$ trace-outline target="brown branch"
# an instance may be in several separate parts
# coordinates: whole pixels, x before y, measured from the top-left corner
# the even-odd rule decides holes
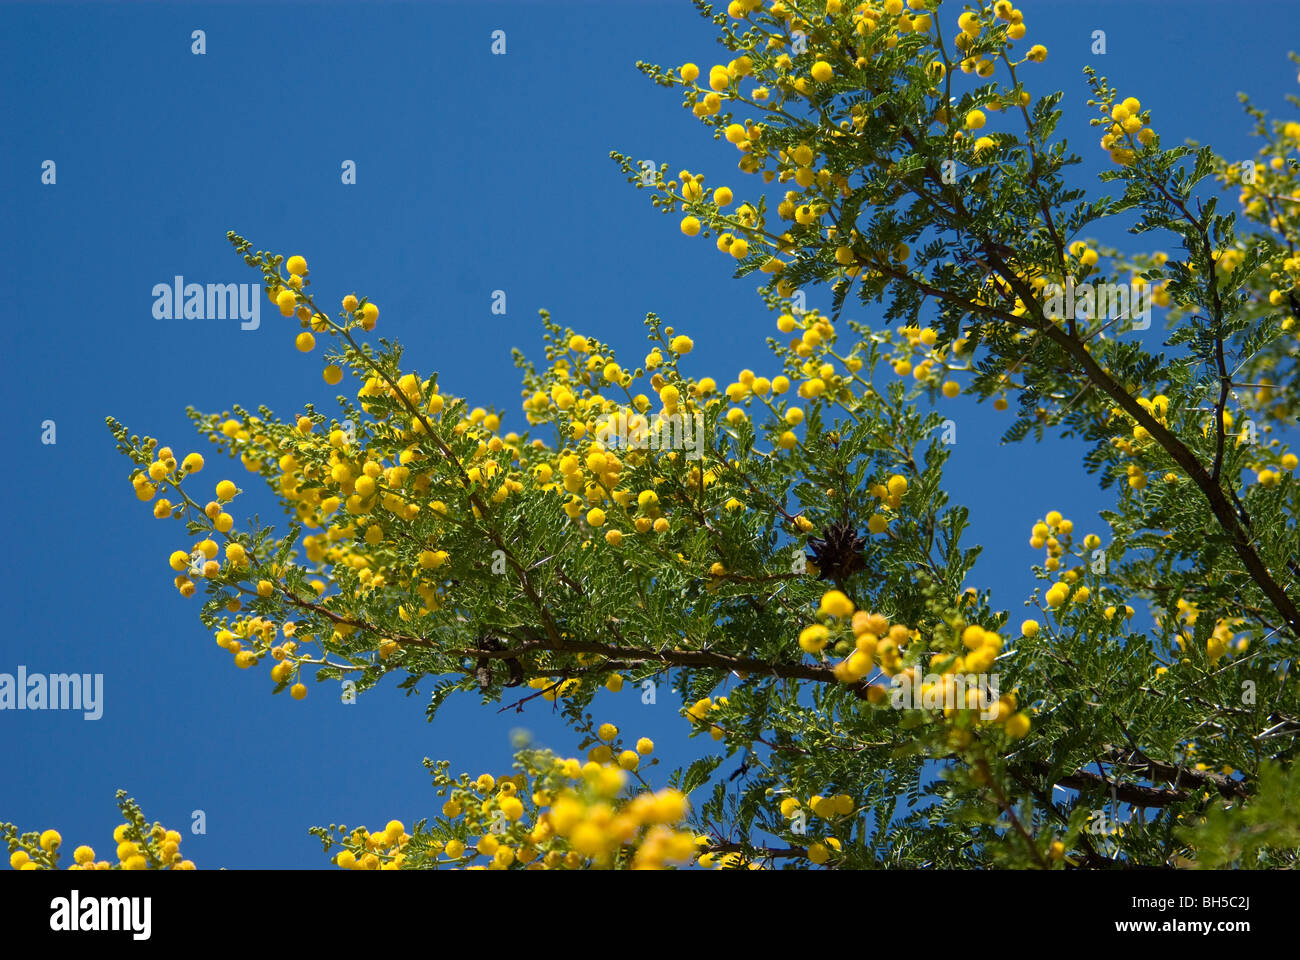
[[[491,659],[514,658],[533,650],[560,653],[592,653],[615,659],[625,666],[659,663],[676,666],[708,668],[749,673],[784,679],[800,679],[823,683],[839,683],[830,667],[793,663],[778,663],[706,651],[696,651],[667,648],[659,650],[634,647],[622,647],[587,641],[536,639],[508,649],[496,650],[472,649],[449,651],[459,655],[476,657],[485,656]],[[859,682],[854,689],[865,687],[865,682]]]
[[[1082,769],[1055,780],[1054,784],[1083,792],[1102,791],[1136,807],[1165,807],[1187,800],[1206,787],[1214,787],[1224,799],[1239,799],[1248,796],[1247,784],[1222,775],[1178,767],[1148,758],[1135,756],[1134,752],[1114,750],[1104,756],[1105,761],[1114,765],[1135,765],[1148,779],[1167,781],[1170,786],[1162,786],[1127,783]],[[1051,777],[1051,765],[1044,760],[1032,765],[1031,769],[1040,776]]]

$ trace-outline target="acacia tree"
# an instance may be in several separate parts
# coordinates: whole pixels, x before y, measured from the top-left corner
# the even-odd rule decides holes
[[[308,351],[322,347],[328,384],[352,380],[336,411],[189,413],[200,433],[270,487],[291,517],[284,529],[236,524],[237,483],[196,476],[205,464],[108,420],[140,500],[185,528],[170,559],[179,593],[202,598],[201,618],[240,669],[269,669],[274,692],[306,697],[309,679],[353,682],[358,692],[397,672],[403,688],[430,687],[429,717],[452,693],[557,703],[587,759],[521,749],[513,776],[451,777],[446,764],[425,761],[445,802],[438,815],[378,831],[316,828],[338,866],[363,868],[657,866],[691,862],[727,867],[1294,865],[1300,832],[1293,767],[1300,706],[1287,674],[1300,642],[1297,460],[1282,430],[1298,413],[1300,124],[1272,122],[1253,107],[1260,158],[1235,164],[1196,144],[1165,147],[1140,101],[1087,74],[1108,171],[1088,190],[1068,180],[1079,159],[1058,131],[1060,93],[1034,92],[1031,72],[1048,55],[1009,0],[940,10],[937,0],[733,0],[724,12],[695,0],[734,58],[713,67],[638,65],[732,150],[749,186],[706,188],[703,176],[615,161],[687,237],[711,237],[777,318],[770,368],[716,380],[690,371],[691,337],[648,315],[649,353],[631,364],[598,337],[543,317],[544,364],[516,353],[528,431],[502,433],[500,410],[441,392],[436,374],[412,370],[397,344],[370,338],[380,315],[374,302],[348,294],[337,311],[316,299],[305,259],[264,253],[229,235]],[[1058,512],[1025,520],[1032,548],[1044,551],[1027,619],[996,610],[970,575],[979,549],[961,544],[969,512],[945,495],[941,404],[961,393],[1009,411],[1008,442],[1074,435],[1089,444],[1083,465],[1115,499],[1085,536]],[[594,719],[593,702],[626,683],[657,682],[674,670],[685,722],[742,761],[743,777],[716,777],[717,752],[655,783],[641,760],[655,748]],[[130,807],[126,866],[168,866],[180,858]],[[17,866],[52,866],[60,838],[6,829]],[[1114,217],[1154,253],[1105,249],[1087,238]],[[1147,297],[1168,329],[1162,353],[1141,337]],[[1240,190],[1241,213],[1220,212],[1215,181]],[[1134,297],[1110,310],[1097,297],[1123,285]],[[809,308],[806,293],[829,287],[831,310]]]

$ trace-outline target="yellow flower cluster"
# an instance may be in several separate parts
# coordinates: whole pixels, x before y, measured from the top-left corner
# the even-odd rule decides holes
[[[751,20],[760,11],[767,16],[761,37],[745,44],[745,51],[725,64],[714,64],[706,71],[689,61],[664,78],[685,88],[684,104],[698,119],[714,127],[741,155],[737,166],[745,174],[761,174],[765,183],[793,181],[799,189],[788,191],[776,212],[795,229],[820,227],[837,198],[850,195],[848,177],[829,169],[812,143],[776,144],[764,123],[723,117],[727,105],[740,104],[763,110],[787,109],[790,100],[815,100],[842,78],[851,82],[872,64],[872,59],[896,48],[903,37],[919,35],[927,39],[918,52],[938,93],[947,68],[931,0],[887,0],[864,3],[827,0],[823,15],[779,0],[766,7],[757,0],[732,0],[727,9],[733,20]],[[718,231],[717,249],[739,260],[757,254],[761,271],[779,276],[788,262],[780,258],[797,246],[791,233],[770,233],[756,207],[745,203],[732,215],[722,213],[735,197],[730,187],[721,187],[709,198],[700,176],[683,169],[676,180],[655,182],[666,195],[669,209],[682,209],[681,232],[697,237],[706,226]],[[1027,33],[1023,15],[1009,0],[999,0],[986,11],[967,11],[958,17],[954,52],[963,72],[985,79],[994,73],[998,56]],[[907,252],[859,250],[855,232],[841,242],[835,256],[848,276],[856,276],[866,263],[906,260]],[[837,133],[847,135],[862,130],[871,113],[861,102],[847,105]],[[972,146],[976,157],[984,157],[997,145],[993,137],[979,137]],[[974,54],[986,29],[992,32],[998,49]],[[1044,45],[1033,45],[1021,61],[1042,62],[1048,54]],[[982,111],[968,113],[966,129],[983,127]],[[947,124],[947,108],[936,106],[934,122]],[[1021,89],[1012,102],[1023,106],[1029,102],[1029,94]],[[1002,99],[996,96],[989,109],[1002,109]]]
[[[1092,598],[1092,589],[1083,582],[1084,566],[1062,569],[1062,561],[1068,557],[1079,559],[1085,563],[1090,563],[1094,554],[1101,546],[1100,536],[1091,533],[1085,536],[1076,549],[1073,538],[1073,523],[1058,511],[1052,510],[1043,518],[1035,522],[1031,529],[1029,543],[1034,549],[1045,549],[1046,555],[1042,568],[1048,574],[1059,573],[1059,578],[1045,591],[1044,600],[1050,610],[1058,610],[1068,603],[1085,604]],[[1027,620],[1022,627],[1023,635],[1032,638],[1038,634],[1039,626],[1036,621]],[[1112,619],[1116,612],[1115,606],[1108,606],[1105,612],[1107,618]],[[1132,607],[1125,607],[1127,617],[1133,615]]]
[[[818,621],[803,628],[798,639],[799,646],[804,652],[817,656],[831,643],[836,652],[848,655],[834,665],[833,672],[839,682],[849,685],[856,684],[866,677],[878,666],[884,675],[893,676],[901,667],[901,655],[907,644],[916,637],[915,631],[903,624],[892,624],[884,614],[856,610],[854,603],[841,591],[834,589],[823,594],[817,613]],[[887,696],[884,685],[874,684],[866,688],[867,699],[874,704],[882,702]]]
[[[1138,458],[1155,444],[1147,428],[1135,422],[1132,415],[1118,407],[1112,407],[1109,413],[1108,422],[1121,421],[1132,423],[1131,436],[1115,436],[1111,440],[1112,445],[1127,456]],[[1138,397],[1136,402],[1162,426],[1168,427],[1169,398],[1161,393],[1150,398]],[[1147,471],[1137,462],[1126,465],[1127,482],[1133,490],[1142,490],[1148,485]],[[1165,482],[1176,482],[1178,477],[1171,473],[1164,476]],[[1231,422],[1231,414],[1225,410],[1225,422]]]
[[[357,870],[399,870],[406,858],[405,849],[411,838],[400,820],[391,820],[380,832],[372,833],[362,826],[351,832],[350,840],[353,848],[341,850],[334,858],[334,863],[342,869]]]
[[[992,76],[996,66],[993,54],[983,54],[977,57],[967,54],[975,45],[985,30],[1005,29],[1005,39],[1012,41],[1023,39],[1027,30],[1022,12],[1007,0],[997,0],[988,11],[965,11],[957,17],[957,25],[959,32],[954,39],[954,46],[965,55],[961,62],[961,68],[964,73],[973,73],[982,79]],[[1047,58],[1047,48],[1041,45],[1033,45],[1027,53],[1025,59],[1034,62],[1041,62]]]
[[[858,806],[849,794],[837,794],[830,796],[815,795],[803,801],[794,796],[786,796],[779,802],[779,809],[783,819],[792,820],[799,816],[801,810],[807,810],[814,816],[828,823],[842,822],[856,814]],[[835,858],[843,851],[842,843],[838,837],[824,837],[808,842],[806,855],[813,864],[822,865]]]
[[[717,741],[725,740],[726,731],[720,726],[710,720],[709,714],[723,710],[729,703],[727,696],[721,696],[716,698],[705,697],[698,700],[683,712],[696,730],[701,730],[707,728],[712,738]]]
[[[1244,618],[1217,618],[1214,627],[1206,642],[1206,654],[1212,664],[1221,659],[1231,648],[1240,653],[1246,651],[1249,646],[1249,636],[1244,636],[1234,641],[1236,630],[1246,622]],[[1186,654],[1188,637],[1183,628],[1195,626],[1201,612],[1199,605],[1195,602],[1180,597],[1175,604],[1177,631],[1174,641],[1180,651]],[[1160,675],[1166,672],[1166,668],[1161,667],[1155,672]],[[1183,663],[1190,662],[1184,657]]]
[[[1062,607],[1068,602],[1082,603],[1090,598],[1090,589],[1085,585],[1080,585],[1074,590],[1072,596],[1071,585],[1078,578],[1075,570],[1066,571],[1065,578],[1052,584],[1046,591],[1044,598],[1048,606],[1054,610]]]
[[[1257,467],[1257,482],[1260,486],[1267,487],[1275,486],[1281,478],[1281,472],[1289,473],[1294,472],[1300,464],[1300,459],[1294,453],[1287,453],[1280,456],[1277,463],[1277,470],[1266,467]]]
[[[312,352],[316,344],[314,333],[332,332],[341,329],[324,315],[316,310],[305,288],[310,286],[307,263],[303,256],[293,255],[284,262],[289,277],[280,276],[276,269],[276,280],[268,283],[267,295],[285,317],[296,316],[302,329],[294,340],[296,349],[304,353]],[[343,308],[350,316],[346,329],[358,328],[368,332],[374,329],[379,313],[377,305],[368,302],[362,303],[352,294],[343,299]],[[334,385],[342,380],[342,370],[334,364],[325,368],[323,376],[327,383]]]
[[[1268,227],[1283,242],[1280,259],[1271,264],[1270,280],[1273,286],[1268,295],[1270,305],[1277,307],[1286,304],[1288,293],[1300,294],[1300,260],[1294,252],[1300,244],[1300,167],[1287,159],[1289,155],[1300,151],[1300,121],[1274,121],[1270,128],[1261,123],[1258,130],[1267,140],[1257,153],[1261,160],[1229,164],[1218,175],[1226,185],[1240,185],[1238,199],[1248,217]],[[1283,329],[1299,333],[1294,316],[1283,319]]]
[[[287,622],[280,626],[284,639],[277,643],[277,625],[264,617],[251,617],[227,622],[216,634],[216,644],[232,654],[237,668],[246,669],[261,662],[268,654],[275,662],[270,671],[271,678],[277,684],[285,683],[295,675],[300,663],[310,658],[299,648],[315,641],[310,635],[299,635],[294,621]],[[307,687],[299,681],[289,688],[291,697],[297,700],[305,699]],[[349,634],[355,629],[347,624],[337,624],[336,629],[337,639]],[[392,652],[381,647],[380,654],[386,659]],[[252,646],[246,650],[243,645],[246,641]]]
[[[1155,143],[1157,138],[1154,132],[1149,126],[1151,112],[1142,110],[1140,100],[1129,96],[1120,102],[1108,101],[1100,105],[1101,112],[1108,119],[1099,122],[1108,128],[1100,142],[1101,148],[1107,151],[1112,162],[1120,166],[1132,163],[1138,149]]]
[[[75,848],[68,870],[130,870],[163,869],[194,870],[195,864],[180,854],[181,834],[156,823],[146,831],[130,821],[115,827],[113,835],[116,861],[97,860],[93,847],[82,845]],[[17,870],[57,869],[63,839],[58,831],[49,829],[41,832],[34,843],[26,842],[26,838],[11,840],[10,867]]]
[[[870,495],[880,502],[871,516],[869,516],[867,524],[868,530],[871,534],[882,534],[888,530],[892,513],[900,509],[908,488],[907,478],[899,474],[890,476],[885,483],[872,483],[869,488]]]
[[[919,662],[895,673],[894,684],[905,684],[915,692],[913,703],[942,704],[942,715],[949,723],[946,733],[946,746],[953,749],[964,749],[973,741],[972,728],[979,723],[986,722],[1002,726],[1004,733],[1013,740],[1028,734],[1031,722],[1027,713],[1017,711],[1017,700],[1014,691],[1002,694],[996,702],[988,706],[988,717],[982,717],[979,712],[983,707],[981,689],[966,683],[963,678],[970,675],[984,675],[990,671],[1003,647],[1003,639],[998,633],[976,624],[958,621],[951,630],[932,636],[928,674]],[[1039,633],[1037,621],[1027,620],[1022,626],[1022,635],[1031,638]]]
[[[424,865],[421,858],[432,856],[435,864],[468,869],[571,869],[615,866],[654,870],[691,861],[708,841],[678,827],[688,813],[685,796],[675,789],[646,790],[629,797],[622,793],[640,758],[653,753],[654,743],[642,737],[633,749],[622,751],[616,761],[565,759],[545,754],[528,764],[528,771],[498,778],[489,773],[447,781],[440,792],[447,797],[441,809],[443,819],[438,832],[454,834],[451,839],[413,844],[401,821],[391,821],[382,832],[371,834],[364,827],[351,831],[333,862],[345,869],[380,870]],[[606,723],[596,732],[606,750],[618,745],[618,730]]]
[[[777,327],[797,335],[783,352],[787,371],[768,378],[744,369],[721,391],[713,377],[683,377],[677,364],[695,348],[692,338],[669,327],[655,328],[643,369],[628,370],[597,340],[555,326],[545,371],[526,374],[523,409],[530,425],[552,424],[559,434],[555,446],[503,430],[501,415],[442,394],[434,378],[383,372],[352,340],[351,330],[373,326],[375,308],[351,295],[343,299],[343,324],[322,320],[305,282],[305,260],[293,256],[277,299],[309,314],[313,331],[346,340],[345,357],[360,383],[355,398],[370,420],[358,424],[334,422],[312,411],[282,423],[238,411],[196,418],[209,439],[267,482],[308,531],[300,542],[314,595],[296,595],[268,555],[254,556],[253,539],[237,530],[230,503],[242,492],[234,479],[221,478],[206,497],[191,494],[204,458],[193,452],[181,460],[149,438],[131,451],[139,466],[131,479],[141,500],[150,500],[165,486],[169,497],[154,513],[207,528],[187,549],[177,549],[168,557],[179,593],[193,597],[204,579],[232,615],[259,598],[281,597],[299,608],[322,611],[337,589],[359,598],[388,585],[411,591],[420,601],[397,609],[402,621],[418,620],[442,608],[457,560],[438,540],[465,509],[476,519],[523,490],[556,495],[580,531],[596,534],[610,550],[622,548],[628,536],[667,534],[675,524],[698,524],[698,492],[718,484],[721,471],[706,462],[690,463],[678,450],[617,448],[611,431],[672,433],[674,417],[718,417],[734,428],[747,420],[749,407],[766,406],[776,452],[793,450],[807,406],[788,404],[782,396],[793,391],[807,404],[852,402],[863,359],[834,354],[835,326],[817,311],[782,312]],[[238,615],[218,626],[217,642],[243,670],[272,657],[271,678],[300,700],[308,691],[297,675],[302,664],[324,665],[325,657],[308,657],[302,648],[310,643],[337,644],[355,631],[340,621],[319,637],[293,635],[294,625]],[[461,490],[447,490],[446,463],[428,455],[430,432],[433,446],[469,442],[471,453],[451,458],[462,473]],[[883,531],[907,484],[900,476],[880,487],[881,510],[870,521],[872,530]],[[412,565],[400,539],[406,524],[423,517],[423,547]],[[743,483],[712,501],[725,511],[744,510]],[[576,688],[578,679],[552,681],[534,680],[550,700]],[[400,642],[376,638],[376,653],[385,661],[402,653]],[[728,188],[717,189],[712,202],[723,207],[732,202]],[[707,567],[712,584],[727,576],[715,562]],[[345,568],[351,573],[344,587],[333,572]],[[325,376],[333,384],[342,368],[331,365]],[[639,378],[648,377],[649,391],[636,393]],[[795,532],[808,533],[796,518]]]
[[[970,357],[967,351],[968,341],[964,338],[957,339],[951,345],[951,359],[947,349],[936,347],[937,333],[932,327],[901,326],[897,331],[900,348],[905,344],[905,349],[899,349],[889,357],[895,374],[900,377],[912,376],[918,382],[938,384],[942,380],[941,393],[948,398],[955,398],[960,392],[960,385],[949,376],[955,371],[971,371]],[[916,354],[920,354],[920,361],[916,361]]]
[[[1073,541],[1073,523],[1061,515],[1060,511],[1048,511],[1046,517],[1036,522],[1031,529],[1030,546],[1036,549],[1045,549],[1047,554],[1044,564],[1045,569],[1053,573],[1061,567],[1061,558],[1069,552]],[[1101,543],[1100,537],[1095,534],[1087,534],[1082,543],[1083,549],[1088,552],[1098,549]]]

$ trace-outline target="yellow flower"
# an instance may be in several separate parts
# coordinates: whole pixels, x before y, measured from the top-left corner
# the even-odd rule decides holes
[[[289,316],[293,314],[297,302],[296,295],[293,290],[287,289],[283,289],[275,296],[275,301],[283,316]]]
[[[522,817],[524,810],[522,802],[515,797],[511,796],[503,798],[499,803],[500,808],[504,816],[511,821],[517,821]]]
[[[825,593],[820,601],[819,614],[839,618],[847,618],[853,615],[855,607],[852,601],[842,592],[838,590],[830,590]]]
[[[798,642],[801,648],[812,655],[819,652],[827,645],[829,633],[826,627],[820,624],[813,624],[806,627],[801,631]]]

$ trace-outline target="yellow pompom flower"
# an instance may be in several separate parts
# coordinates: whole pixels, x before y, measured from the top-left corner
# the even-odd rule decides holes
[[[847,618],[853,615],[856,605],[842,592],[838,590],[830,590],[825,593],[821,599],[819,609],[820,615],[841,618]]]
[[[512,796],[508,796],[499,801],[499,806],[504,816],[511,821],[517,821],[522,817],[524,810],[523,803],[516,797]]]
[[[296,305],[296,295],[294,291],[289,289],[282,289],[276,296],[275,301],[283,316],[291,316],[294,312]]]
[[[829,633],[826,627],[820,624],[813,624],[806,627],[801,631],[798,641],[801,648],[807,653],[815,654],[821,651],[827,644]]]

